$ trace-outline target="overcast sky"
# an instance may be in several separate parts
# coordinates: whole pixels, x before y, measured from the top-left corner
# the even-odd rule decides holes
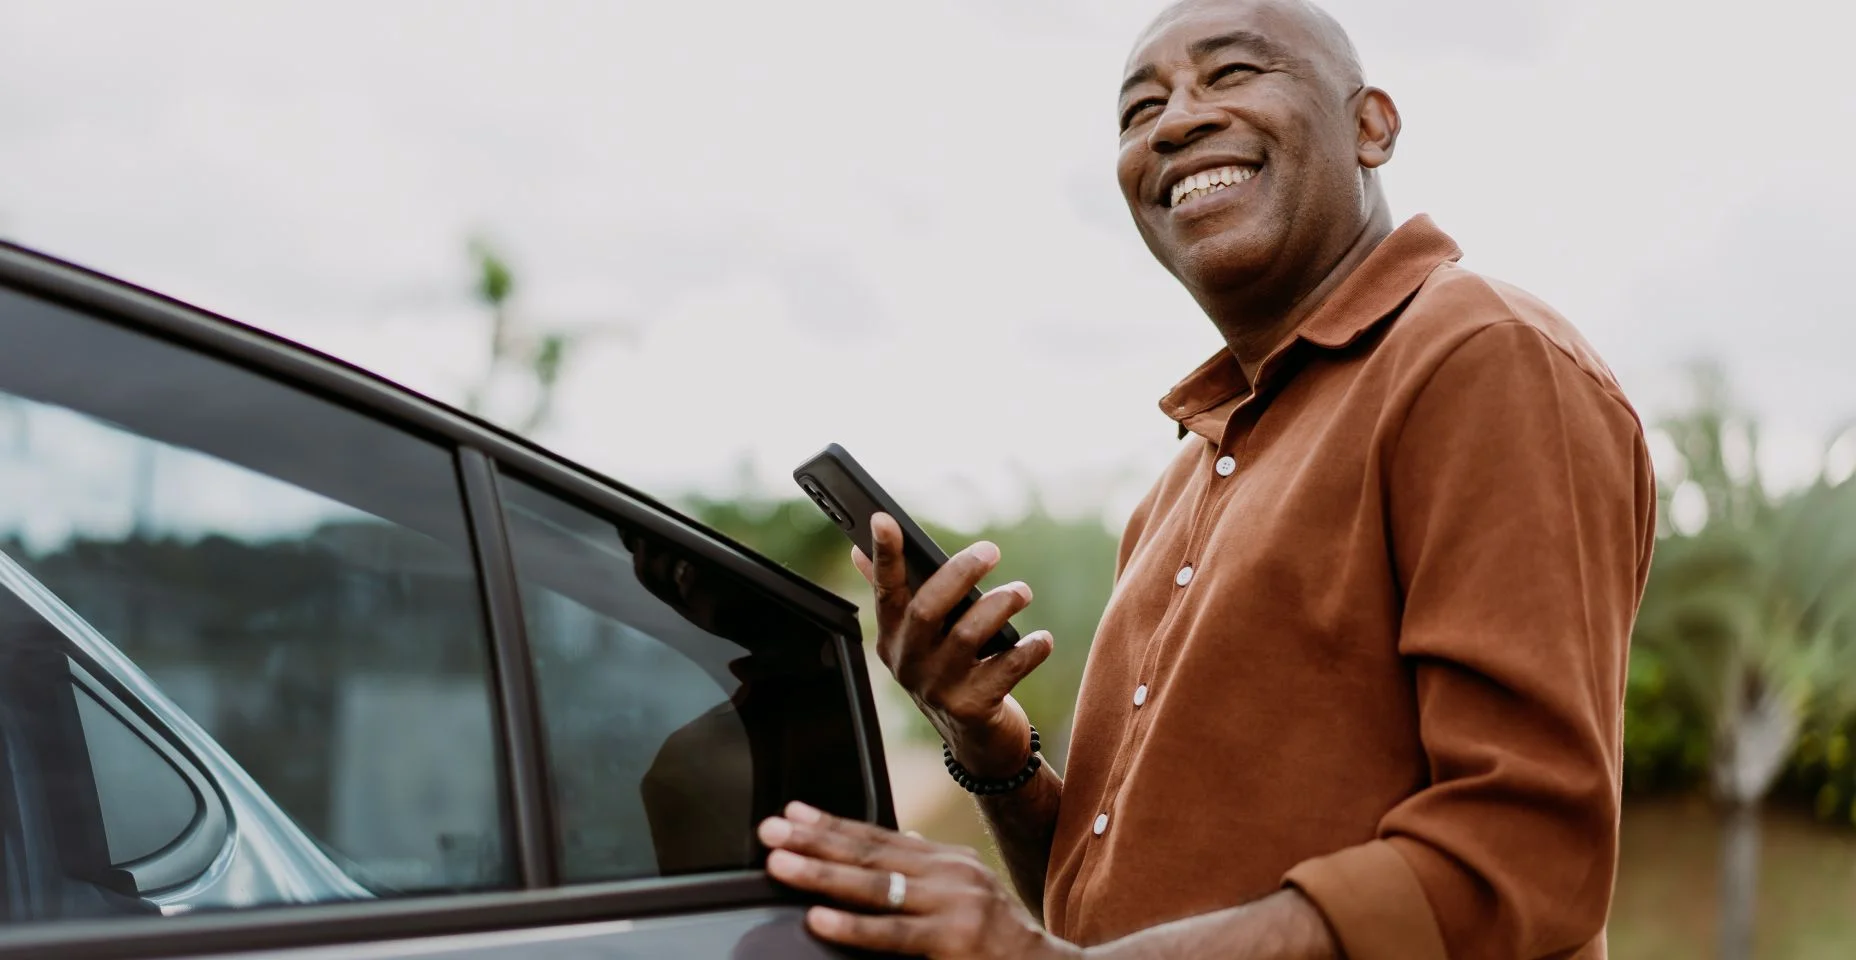
[[[516,263],[525,315],[562,324],[615,323],[635,335],[604,339],[573,358],[546,443],[658,494],[733,490],[740,462],[755,462],[764,488],[785,493],[789,468],[828,441],[844,442],[918,511],[958,522],[1016,510],[1029,483],[1060,508],[1123,513],[1178,445],[1156,399],[1219,344],[1207,320],[1143,250],[1114,185],[1115,91],[1131,38],[1161,4],[1150,0],[862,0],[246,2],[0,0],[0,234],[285,334],[453,402],[485,356],[483,319],[468,301],[467,236],[491,235]],[[1597,344],[1648,417],[1680,401],[1681,364],[1704,353],[1723,357],[1772,436],[1767,462],[1783,474],[1810,469],[1816,439],[1856,410],[1856,288],[1849,280],[1856,188],[1844,167],[1856,145],[1856,100],[1847,70],[1851,7],[1803,0],[1731,5],[1713,0],[1334,0],[1377,82],[1401,104],[1406,131],[1386,181],[1397,216],[1428,212],[1468,250],[1467,264],[1534,290],[1565,313]]]

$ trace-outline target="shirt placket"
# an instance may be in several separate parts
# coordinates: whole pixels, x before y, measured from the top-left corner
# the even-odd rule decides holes
[[[1092,822],[1092,836],[1080,867],[1072,902],[1085,904],[1093,880],[1096,849],[1113,827],[1114,809],[1133,759],[1148,733],[1149,704],[1166,693],[1157,682],[1158,667],[1180,641],[1173,636],[1182,611],[1193,599],[1189,591],[1206,559],[1206,552],[1217,521],[1236,492],[1247,464],[1255,458],[1249,446],[1255,420],[1248,398],[1234,408],[1220,441],[1209,459],[1189,518],[1185,547],[1175,566],[1174,584],[1166,608],[1144,650],[1131,695],[1132,705],[1120,744],[1107,777],[1099,809]]]

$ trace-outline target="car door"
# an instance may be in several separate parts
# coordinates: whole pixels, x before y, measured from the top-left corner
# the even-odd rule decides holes
[[[799,928],[799,906],[764,878],[752,824],[794,798],[849,816],[894,824],[853,609],[639,494],[344,365],[189,308],[14,248],[0,250],[0,556],[0,886],[0,956],[166,956],[332,946],[386,957],[418,937],[423,955],[597,942],[616,956],[830,956]]]

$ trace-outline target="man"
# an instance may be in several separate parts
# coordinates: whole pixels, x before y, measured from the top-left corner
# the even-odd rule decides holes
[[[1640,425],[1609,372],[1569,324],[1529,295],[1458,267],[1456,246],[1424,217],[1393,229],[1377,172],[1393,155],[1401,120],[1388,94],[1365,84],[1344,31],[1303,0],[1188,0],[1163,14],[1135,46],[1121,95],[1119,181],[1137,226],[1155,257],[1191,291],[1227,344],[1162,401],[1188,442],[1132,517],[1078,702],[1066,777],[1031,766],[1029,721],[1007,692],[1052,650],[1047,634],[977,664],[971,651],[1031,597],[1021,583],[993,590],[944,636],[942,615],[998,561],[996,547],[976,543],[912,596],[902,576],[897,529],[880,526],[874,565],[881,656],[946,739],[962,782],[988,792],[980,803],[1024,903],[1042,906],[1042,928],[969,853],[795,808],[761,826],[772,876],[845,905],[812,910],[808,925],[824,940],[931,957],[1399,958],[1599,958],[1615,867],[1627,644],[1653,541],[1654,486]]]

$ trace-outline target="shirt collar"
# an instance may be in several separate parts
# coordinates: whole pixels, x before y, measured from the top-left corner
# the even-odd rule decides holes
[[[1298,327],[1293,338],[1324,349],[1343,349],[1398,312],[1439,264],[1461,258],[1460,248],[1427,216],[1419,214],[1386,237],[1346,279]],[[1180,424],[1181,438],[1190,430],[1217,444],[1222,442],[1223,429],[1233,410],[1250,395],[1250,385],[1230,350],[1222,349],[1179,383],[1160,401],[1161,410]]]

